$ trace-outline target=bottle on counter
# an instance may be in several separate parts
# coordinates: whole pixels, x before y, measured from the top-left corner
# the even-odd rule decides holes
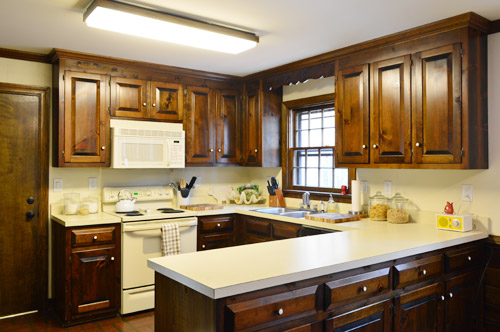
[[[330,213],[334,213],[338,212],[338,209],[337,204],[333,199],[333,197],[331,193],[329,196],[329,199],[327,203],[327,212]]]
[[[369,198],[369,217],[373,220],[379,221],[383,221],[387,220],[388,201],[388,197],[383,196],[379,190],[375,195]]]
[[[408,204],[409,200],[403,197],[400,193],[396,193],[394,197],[390,200],[389,205],[387,212],[387,221],[390,223],[407,223],[409,220]]]

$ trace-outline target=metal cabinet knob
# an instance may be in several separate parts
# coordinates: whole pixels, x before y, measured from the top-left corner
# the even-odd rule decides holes
[[[422,275],[426,275],[427,273],[428,272],[424,269],[423,271],[422,269]]]
[[[110,260],[113,261],[115,260],[115,257],[111,257]]]
[[[202,248],[205,249],[207,247],[204,245],[202,245]]]
[[[211,152],[212,152],[215,150],[213,149],[208,150]]]
[[[279,308],[279,311],[278,309],[277,314],[281,316],[281,314],[282,316],[284,312],[283,308]]]
[[[223,151],[219,148],[218,151],[220,153]]]
[[[367,286],[364,286],[361,288],[362,292],[367,292]]]
[[[105,146],[101,146],[101,150],[105,150],[107,148]]]
[[[258,149],[255,149],[254,152],[257,153],[258,151]]]
[[[449,295],[450,299],[451,298],[453,297],[453,293],[450,292]]]
[[[221,224],[219,223],[218,222],[217,227],[221,227]]]
[[[470,256],[467,257],[468,261],[472,261],[472,257]]]
[[[143,106],[147,106],[147,102],[146,104],[144,101]]]
[[[374,143],[372,147],[375,149],[379,148],[377,147],[379,146],[375,144]]]
[[[152,107],[156,107],[156,104],[154,103],[153,102]]]
[[[29,218],[33,218],[35,215],[34,211],[29,211],[27,212],[26,213],[26,217]]]
[[[28,205],[29,204],[33,204],[35,200],[33,197],[28,197],[27,200]]]
[[[445,301],[443,300],[445,300],[445,296],[441,296],[441,300]]]
[[[416,147],[420,147],[420,143],[418,141],[415,145]]]
[[[97,240],[98,238],[99,237],[95,236],[94,235],[93,240]]]
[[[367,145],[363,144],[362,147],[364,149],[368,148],[367,147]]]

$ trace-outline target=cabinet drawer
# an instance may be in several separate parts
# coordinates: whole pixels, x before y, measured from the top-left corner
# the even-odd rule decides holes
[[[312,286],[287,292],[232,304],[226,305],[226,327],[225,331],[239,331],[250,327],[257,326],[267,323],[266,327],[275,324],[269,323],[274,321],[278,324],[287,321],[316,314],[316,292],[319,286]]]
[[[390,267],[382,269],[345,278],[328,282],[325,288],[325,310],[328,310],[334,307],[345,305],[345,304],[372,297],[389,291],[390,287],[389,277],[390,273]]]
[[[198,226],[201,233],[205,233],[220,232],[218,233],[227,232],[232,232],[233,228],[233,219],[232,215],[227,217],[199,218]]]
[[[247,233],[249,233],[266,236],[271,236],[271,223],[268,221],[250,218],[248,218],[246,224],[246,229]]]
[[[115,226],[111,227],[88,228],[76,229],[71,230],[71,243],[72,247],[84,246],[106,244],[110,244],[115,243]]]
[[[478,247],[474,247],[470,248],[459,249],[445,253],[445,272],[452,272],[452,271],[464,269],[476,266],[482,261],[482,250]]]
[[[442,254],[430,257],[417,260],[407,263],[396,265],[394,268],[394,287],[395,289],[404,287],[411,284],[430,279],[437,276],[441,275],[442,271]]]
[[[300,230],[300,225],[288,223],[274,222],[273,225],[273,239],[283,239],[294,238],[298,236],[299,228]]]
[[[199,238],[198,243],[198,251],[214,249],[228,247],[235,245],[234,244],[232,232],[228,234],[218,234],[203,236]]]

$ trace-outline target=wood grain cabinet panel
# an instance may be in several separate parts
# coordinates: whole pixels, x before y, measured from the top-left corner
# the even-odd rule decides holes
[[[110,244],[115,242],[115,227],[104,227],[100,228],[83,228],[73,229],[71,232],[71,243],[73,247],[106,244]]]
[[[392,324],[391,315],[391,300],[388,300],[356,309],[347,313],[330,318],[325,321],[325,332],[355,331],[358,332],[390,332]]]
[[[403,264],[399,264],[394,267],[394,288],[401,288],[416,283],[433,278],[442,274],[442,254],[416,260]]]
[[[416,53],[415,58],[416,65],[415,70],[416,111],[415,118],[415,157],[417,163],[431,163],[435,164],[450,163],[462,163],[462,121],[466,120],[462,118],[462,69],[461,54],[462,50],[460,42],[451,45]]]
[[[276,240],[293,238],[297,237],[301,226],[300,224],[296,224],[284,222],[274,221],[272,225],[273,239]]]
[[[338,70],[337,75],[336,118],[336,161],[338,164],[349,163],[359,163],[357,164],[369,163],[369,132],[370,128],[369,123],[369,64],[364,64]]]
[[[63,77],[64,85],[64,96],[63,105],[59,107],[59,114],[55,116],[54,130],[58,136],[54,139],[59,143],[54,152],[54,166],[80,166],[99,167],[109,166],[110,161],[108,156],[109,138],[109,118],[107,108],[107,88],[108,76],[96,74],[70,71],[65,71]]]
[[[482,296],[480,296],[480,291],[478,283],[480,279],[480,269],[475,270],[449,279],[445,282],[445,291],[442,298],[444,303],[445,332],[458,332],[479,331],[479,326]]]
[[[111,77],[111,115],[118,117],[141,118],[148,118],[147,87],[147,81],[143,80],[120,77]]]
[[[483,261],[483,254],[481,248],[473,247],[450,251],[445,253],[445,273],[461,270],[473,268],[478,267]]]
[[[323,331],[322,326],[323,326],[322,322],[314,322],[316,323],[312,323],[293,328],[285,330],[285,331],[282,332],[321,332]]]
[[[183,89],[182,85],[175,83],[169,83],[154,81],[150,81],[150,116],[152,119],[156,119],[164,121],[173,121],[178,122],[183,120],[184,112],[184,108]]]
[[[234,226],[234,215],[220,215],[216,216],[210,216],[198,217],[197,251],[228,247],[235,245],[236,230]]]
[[[373,63],[371,68],[372,70],[371,126],[371,148],[374,163],[411,163],[411,79],[410,75],[411,67],[411,62],[410,55]]]
[[[240,93],[236,90],[222,90],[217,92],[217,96],[216,133],[216,144],[217,148],[216,159],[216,163],[223,163],[236,164],[240,163],[241,134],[240,127],[241,117],[240,104]]]

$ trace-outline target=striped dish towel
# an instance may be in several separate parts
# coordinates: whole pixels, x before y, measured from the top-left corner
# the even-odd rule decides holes
[[[180,253],[180,237],[178,224],[173,223],[171,224],[162,224],[162,239],[161,244],[162,256],[176,255]]]

